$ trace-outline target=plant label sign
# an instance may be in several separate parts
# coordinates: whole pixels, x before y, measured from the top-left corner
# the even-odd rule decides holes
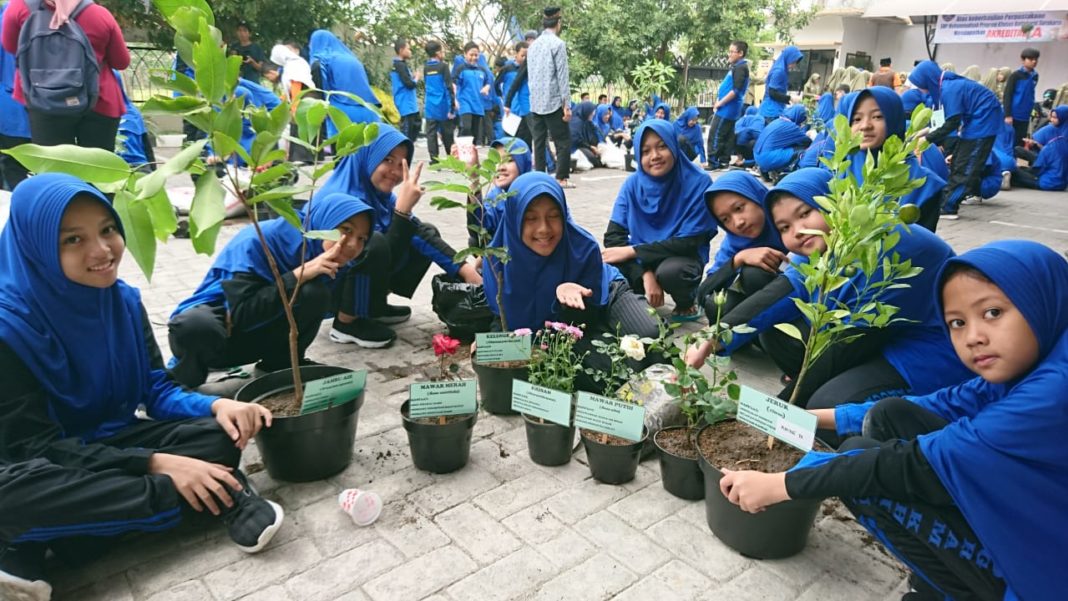
[[[493,332],[476,334],[476,361],[480,364],[514,361],[528,361],[531,356],[531,338],[529,334],[517,336],[509,332]]]
[[[411,384],[410,389],[409,417],[414,419],[419,418],[466,414],[474,413],[477,409],[476,392],[476,380],[457,380],[459,381],[423,382]]]
[[[365,387],[367,374],[366,370],[359,370],[312,381],[305,383],[304,394],[300,414],[303,415],[323,410],[338,405],[353,401]]]
[[[637,442],[642,439],[645,411],[644,406],[630,403],[619,400],[583,392],[578,392],[577,399],[575,426],[615,436]]]
[[[743,385],[737,411],[737,419],[765,433],[806,452],[812,449],[817,423],[817,417],[805,410]]]
[[[521,380],[513,380],[511,408],[516,411],[546,420],[566,427],[570,425],[572,400],[571,394],[531,384]]]

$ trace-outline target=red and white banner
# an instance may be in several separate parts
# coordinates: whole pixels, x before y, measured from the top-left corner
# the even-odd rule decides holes
[[[938,44],[969,43],[1024,43],[1045,42],[1057,40],[1068,40],[1068,13],[1064,12],[1040,12],[993,14],[956,15],[939,15],[934,41]]]

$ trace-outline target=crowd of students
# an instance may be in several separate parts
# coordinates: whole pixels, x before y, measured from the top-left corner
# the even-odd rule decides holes
[[[818,159],[833,143],[832,135],[790,145],[770,191],[755,173],[736,169],[711,177],[694,158],[704,146],[691,109],[672,122],[670,107],[654,98],[633,134],[614,138],[632,149],[634,170],[619,189],[601,240],[572,220],[562,180],[544,173],[545,157],[521,137],[486,131],[484,91],[513,76],[504,97],[510,110],[524,110],[520,69],[491,76],[474,46],[449,70],[439,45],[427,44],[429,60],[421,78],[405,67],[406,45],[398,43],[394,88],[426,87],[426,124],[440,134],[458,114],[463,132],[489,141],[505,155],[486,200],[509,195],[470,217],[486,228],[492,246],[508,248],[511,260],[459,261],[437,227],[417,217],[422,163],[413,166],[414,96],[401,97],[403,131],[381,122],[376,139],[343,160],[300,217],[308,230],[338,229],[338,241],[306,241],[282,219],[264,222],[262,232],[293,303],[301,362],[325,317],[333,317],[330,341],[380,349],[397,340],[392,326],[410,319],[411,308],[387,303],[390,294],[411,298],[433,263],[451,277],[485,287],[489,307],[517,329],[557,321],[586,325],[585,345],[602,331],[653,337],[659,330],[649,310],[673,301],[672,320],[714,319],[753,327],[723,346],[712,341],[686,350],[686,362],[699,367],[711,353],[729,354],[748,344],[758,345],[784,373],[783,399],[795,392],[801,345],[772,326],[790,322],[807,337],[808,325],[794,301],[807,299],[799,266],[827,244],[812,231],[830,231],[817,197],[828,194],[832,174],[824,168],[795,166],[814,147]],[[819,419],[820,436],[840,452],[810,454],[786,474],[725,471],[721,492],[748,512],[792,498],[841,497],[856,516],[912,572],[910,599],[1056,599],[1059,553],[1068,543],[1057,503],[1068,491],[1068,456],[1055,446],[1068,422],[1063,391],[1068,383],[1068,263],[1057,252],[1032,242],[999,241],[959,255],[935,233],[938,218],[967,194],[996,137],[1026,136],[1012,111],[989,118],[991,91],[924,61],[907,78],[946,115],[927,139],[938,142],[957,134],[949,172],[938,148],[908,160],[909,177],[925,183],[900,201],[921,207],[919,225],[901,228],[896,253],[924,271],[881,300],[899,308],[898,322],[827,350],[809,372],[796,398]],[[213,369],[251,363],[268,372],[288,365],[288,327],[265,253],[251,225],[240,231],[219,253],[200,285],[173,310],[168,326],[173,361],[165,366],[137,291],[117,277],[127,235],[107,196],[70,175],[34,175],[15,186],[9,218],[0,235],[0,566],[0,593],[47,600],[51,590],[41,571],[46,553],[130,532],[168,530],[192,510],[217,514],[240,549],[255,553],[267,545],[285,517],[280,506],[257,495],[238,466],[242,448],[272,417],[261,407],[194,391]],[[748,120],[769,121],[751,145],[758,165],[776,147],[764,136],[806,124],[808,113],[779,90],[800,52],[787,47],[769,74],[767,96],[756,111],[743,110],[749,75],[744,42],[731,44],[731,72],[719,91],[706,157],[720,166],[751,139],[729,134]],[[373,95],[360,61],[331,33],[317,30],[309,43],[310,64],[291,44],[272,47],[270,63],[249,49],[249,59],[292,94],[307,88]],[[857,168],[907,127],[906,99],[874,78],[865,90],[819,93],[815,118],[827,125],[837,111],[864,140],[851,161]],[[636,106],[605,98],[567,108],[580,153],[624,130]],[[1039,182],[1052,161],[1066,161],[1068,106],[1057,106],[1033,163]],[[869,285],[839,287],[834,299],[849,304],[884,273],[856,274]],[[330,95],[353,120],[378,118],[365,105]],[[252,79],[241,79],[248,102],[269,102]],[[724,236],[710,261],[710,242],[722,230]],[[588,367],[605,368],[601,355],[589,355]],[[502,270],[502,279],[481,276],[489,266]],[[721,291],[728,299],[721,309],[710,299]],[[590,380],[577,387],[598,392]],[[144,128],[131,118],[130,133]]]

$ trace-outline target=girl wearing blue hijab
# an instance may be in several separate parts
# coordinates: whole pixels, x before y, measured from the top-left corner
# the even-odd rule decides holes
[[[595,168],[602,167],[597,146],[600,140],[597,127],[594,123],[596,107],[591,101],[583,101],[574,108],[569,124],[571,144],[570,152],[581,152]]]
[[[899,228],[900,240],[893,251],[924,271],[908,281],[910,287],[888,291],[879,301],[900,308],[895,317],[905,320],[899,324],[863,332],[858,339],[829,348],[808,372],[798,397],[799,406],[814,409],[861,402],[893,393],[924,394],[967,379],[968,373],[943,335],[941,318],[923,290],[930,290],[939,267],[954,254],[950,246],[924,228]],[[816,197],[828,194],[831,173],[824,169],[806,168],[786,176],[764,199],[787,250],[795,255],[795,261],[786,268],[784,274],[747,299],[722,319],[730,325],[749,324],[755,332],[737,336],[719,351],[729,354],[758,335],[762,346],[792,382],[779,394],[781,399],[790,399],[803,355],[803,344],[772,327],[779,323],[792,323],[806,336],[810,326],[797,309],[793,299],[809,300],[798,265],[817,250],[825,251],[823,238],[805,232],[812,230],[830,231]],[[881,269],[871,277],[859,272],[852,282],[834,291],[832,302],[855,304],[857,291],[869,289],[869,281],[881,278]],[[709,343],[693,350],[687,360],[699,365],[714,347]],[[833,432],[824,435],[827,442],[834,442]]]
[[[623,120],[617,113],[615,108],[609,105],[598,105],[594,118],[594,123],[597,128],[600,141],[610,143],[619,146],[623,144],[627,139],[624,129]]]
[[[1012,184],[1023,187],[1051,191],[1063,191],[1068,189],[1068,105],[1060,105],[1052,110],[1051,124],[1056,124],[1052,135],[1039,152],[1031,167],[1021,167],[1012,177]]]
[[[628,177],[617,196],[604,240],[604,262],[618,266],[635,292],[645,295],[652,307],[663,306],[665,293],[670,294],[675,304],[673,319],[692,320],[700,317],[695,296],[703,268],[708,260],[709,242],[716,232],[716,226],[705,205],[704,194],[710,179],[702,168],[685,158],[671,122],[654,118],[642,124],[636,132],[635,153],[636,172]]]
[[[461,135],[473,137],[476,145],[485,143],[482,121],[486,111],[484,100],[491,92],[493,80],[492,74],[480,64],[481,55],[477,44],[469,41],[464,47],[462,56],[458,55],[454,59],[452,78],[455,83],[457,100],[459,104],[460,127]]]
[[[864,136],[858,151],[851,158],[851,173],[859,183],[863,183],[863,166],[868,152],[878,153],[888,137],[894,136],[903,139],[905,135],[905,116],[900,96],[891,88],[875,86],[844,96],[840,104],[840,111],[849,118],[853,132]],[[938,212],[945,183],[935,172],[922,166],[916,157],[911,156],[906,159],[911,180],[925,179],[923,186],[900,198],[900,204],[916,204],[922,213],[917,224],[933,232],[938,224]]]
[[[492,239],[497,229],[504,211],[504,201],[498,198],[509,191],[511,185],[520,175],[530,172],[532,168],[532,155],[529,147],[523,140],[513,137],[505,137],[494,141],[490,147],[498,150],[504,159],[498,166],[493,184],[482,203],[476,203],[474,210],[467,213],[467,221],[469,233],[469,246],[478,247],[484,246],[479,239],[478,233],[472,229],[480,227],[486,230],[487,242]],[[472,159],[471,165],[479,164],[479,159],[476,152]],[[484,216],[482,210],[483,205],[486,209]]]
[[[754,162],[753,151],[757,140],[765,125],[764,118],[759,115],[759,108],[750,106],[746,109],[744,115],[735,124],[735,145],[741,161],[733,166],[752,166]]]
[[[504,213],[491,245],[510,249],[510,260],[502,266],[492,256],[493,268],[503,271],[502,305],[497,305],[498,283],[494,277],[485,277],[485,292],[491,309],[498,314],[503,306],[508,328],[540,329],[546,321],[559,321],[576,325],[585,324],[585,333],[577,348],[580,354],[592,349],[592,342],[605,332],[654,338],[658,331],[657,322],[648,314],[648,303],[633,292],[617,268],[602,262],[600,247],[592,235],[573,221],[568,210],[563,190],[552,176],[539,172],[523,174],[513,182],[510,189],[515,194],[504,201]],[[585,360],[588,368],[607,369],[607,357],[599,353],[590,353]],[[600,393],[588,377],[581,377],[577,388]]]
[[[948,261],[932,285],[944,322],[943,333],[976,377],[927,395],[885,399],[873,404],[816,412],[821,425],[845,433],[862,432],[864,437],[849,439],[839,455],[811,452],[786,474],[727,473],[720,489],[749,512],[786,499],[840,497],[862,525],[913,572],[909,579],[918,599],[1057,599],[1064,593],[1063,552],[1068,546],[1068,529],[1061,501],[1068,496],[1068,458],[1061,443],[1068,424],[1064,392],[1068,382],[1068,315],[1063,300],[1068,294],[1068,265],[1058,252],[1031,241],[1009,240],[990,243]]]
[[[806,134],[802,126],[807,116],[802,106],[799,111],[790,106],[790,111],[768,123],[758,137],[754,147],[754,159],[761,172],[774,181],[782,174],[796,169],[799,160],[805,149],[811,145],[812,141]]]
[[[683,148],[686,155],[691,160],[698,156],[702,164],[707,163],[701,127],[698,123],[699,113],[696,106],[691,106],[686,109],[674,123],[675,129],[681,145],[685,144]]]
[[[319,88],[327,92],[345,92],[357,96],[366,103],[378,107],[382,106],[371,88],[365,68],[357,56],[333,34],[325,30],[315,30],[309,40],[308,49],[313,75],[318,75],[322,79],[316,82]],[[372,110],[350,97],[340,94],[328,95],[328,102],[333,106],[338,106],[354,123],[369,123],[381,121],[380,117]],[[327,136],[335,136],[338,130],[332,121],[327,119]],[[314,67],[318,62],[318,70]]]
[[[786,46],[775,60],[765,79],[766,90],[764,98],[760,105],[760,115],[768,122],[779,117],[790,101],[787,91],[790,67],[803,59],[803,53],[795,46]]]
[[[209,370],[256,362],[267,372],[290,367],[288,339],[289,329],[268,260],[254,226],[248,225],[233,238],[219,254],[202,282],[190,297],[177,306],[168,324],[170,345],[176,361],[172,371],[178,380],[189,387],[204,383]],[[291,296],[299,282],[300,288],[293,310],[298,329],[298,353],[300,358],[313,341],[326,314],[337,311],[339,320],[351,321],[355,312],[353,263],[360,258],[371,232],[372,208],[354,196],[337,192],[316,194],[305,212],[299,213],[306,231],[339,229],[342,238],[337,242],[307,239],[285,219],[277,218],[263,222],[260,228]]]
[[[940,214],[943,219],[957,219],[959,203],[966,197],[979,197],[980,182],[985,165],[1004,117],[1002,106],[993,92],[976,82],[949,71],[943,71],[934,61],[923,61],[909,74],[909,81],[919,89],[930,94],[936,111],[941,111],[945,119],[944,124],[928,133],[927,140],[933,144],[939,144],[952,132],[959,131],[959,140],[952,151],[953,159],[950,169],[950,175],[944,189]]]
[[[661,119],[666,121],[670,121],[670,106],[665,102],[659,100],[658,97],[653,97],[657,99],[651,111],[647,112],[646,116],[646,120],[653,119]]]
[[[443,240],[437,227],[411,214],[425,190],[418,183],[423,163],[409,170],[414,144],[394,127],[378,123],[376,139],[354,153],[343,158],[317,194],[341,192],[355,196],[373,209],[373,233],[367,244],[366,258],[355,267],[355,326],[348,327],[335,321],[330,340],[340,343],[354,343],[367,348],[377,348],[394,340],[396,334],[386,325],[400,323],[410,318],[411,308],[387,304],[389,292],[411,299],[432,263],[436,263],[448,276],[462,278],[466,283],[481,284],[481,278],[473,264],[454,262],[456,251]]]
[[[698,291],[698,303],[704,307],[709,323],[714,323],[717,309],[726,314],[745,299],[762,289],[778,276],[780,266],[786,259],[786,249],[765,205],[766,187],[753,175],[744,171],[731,171],[721,176],[708,187],[705,196],[708,209],[717,224],[726,234]],[[721,290],[726,290],[727,302],[722,308],[717,308],[712,295]]]
[[[120,219],[104,195],[78,178],[62,174],[40,174],[21,182],[11,197],[10,214],[0,238],[0,435],[0,592],[21,599],[49,598],[50,586],[41,579],[46,549],[73,537],[113,537],[136,531],[162,531],[177,526],[188,509],[222,515],[235,542],[246,552],[261,551],[282,523],[283,510],[252,492],[238,467],[242,448],[261,427],[270,425],[271,413],[259,406],[188,391],[177,384],[166,371],[138,290],[119,280],[119,268],[125,248],[125,233]],[[141,406],[152,420],[136,417]]]

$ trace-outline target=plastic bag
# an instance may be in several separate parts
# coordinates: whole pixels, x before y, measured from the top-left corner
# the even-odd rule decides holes
[[[585,172],[593,169],[593,165],[580,150],[577,150],[571,154],[571,167],[573,171],[578,171]]]
[[[674,397],[669,394],[664,387],[665,382],[674,381],[676,374],[674,368],[665,364],[655,364],[647,368],[625,385],[631,388],[634,402],[643,405],[645,409],[644,424],[649,434],[642,451],[642,459],[648,458],[656,450],[652,438],[662,429],[674,426],[685,426],[687,422],[686,418],[679,409]]]
[[[489,308],[482,285],[466,283],[459,279],[441,273],[432,277],[432,308],[435,313],[448,328],[449,335],[466,343],[473,341],[476,333],[490,331],[492,323],[497,317]]]
[[[625,150],[622,148],[613,144],[602,143],[598,145],[599,156],[604,167],[614,169],[624,169],[625,165]]]

